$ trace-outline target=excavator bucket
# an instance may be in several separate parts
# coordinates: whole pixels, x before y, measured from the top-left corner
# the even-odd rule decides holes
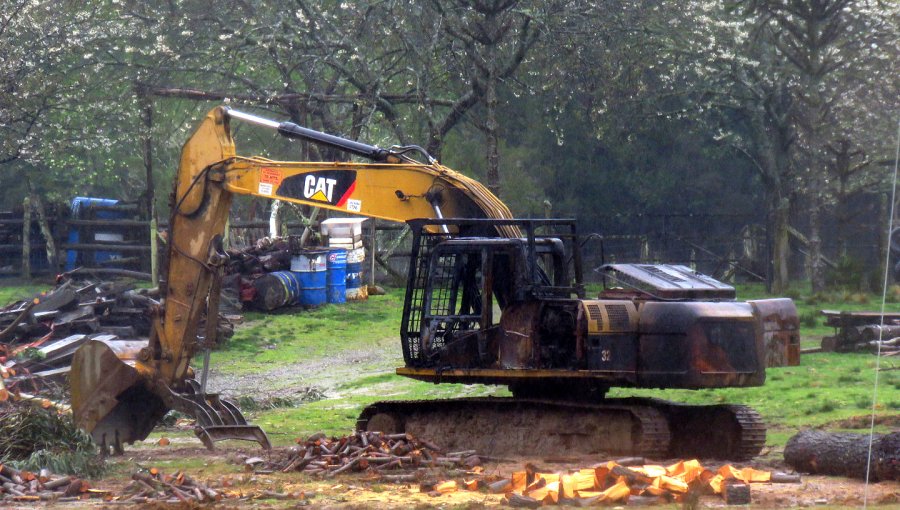
[[[117,453],[122,452],[122,445],[146,438],[159,420],[168,410],[164,402],[153,390],[152,372],[137,361],[139,350],[147,345],[145,341],[114,341],[92,340],[79,347],[74,356],[70,373],[70,380],[73,416],[77,425],[91,434],[95,442],[105,451],[110,447]]]
[[[105,454],[111,448],[114,453],[122,454],[124,445],[145,439],[164,415],[172,409],[186,413],[196,419],[195,433],[207,448],[212,449],[215,441],[234,439],[254,441],[269,450],[271,445],[264,431],[255,425],[249,425],[238,408],[232,403],[213,394],[201,394],[195,381],[189,380],[184,393],[175,392],[157,377],[153,369],[137,360],[140,350],[147,345],[146,341],[91,340],[78,349],[74,355],[70,376],[73,415],[77,425],[89,433]]]

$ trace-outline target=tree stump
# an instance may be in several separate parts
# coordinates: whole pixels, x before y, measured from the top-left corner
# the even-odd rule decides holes
[[[785,448],[784,455],[785,462],[798,471],[816,474],[835,475],[864,479],[866,475],[867,461],[869,450],[869,434],[833,433],[811,430],[806,430],[798,433],[789,440]],[[870,477],[871,481],[900,480],[900,431],[884,435],[876,434],[873,439]]]

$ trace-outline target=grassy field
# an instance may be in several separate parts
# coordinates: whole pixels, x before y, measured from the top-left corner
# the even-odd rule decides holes
[[[334,356],[334,348],[353,348],[370,341],[397,350],[394,359],[356,374],[352,371],[341,380],[324,389],[331,398],[290,408],[259,412],[255,417],[279,443],[319,431],[338,435],[352,428],[359,410],[366,405],[377,400],[438,398],[468,395],[507,395],[505,388],[453,385],[435,385],[407,380],[393,374],[393,368],[402,364],[396,332],[399,325],[402,293],[396,289],[387,296],[373,298],[368,303],[346,305],[359,310],[344,312],[348,318],[365,318],[364,323],[340,324],[341,338],[336,342],[334,319],[341,317],[333,307],[294,316],[266,316],[263,323],[251,323],[237,335],[235,344],[217,355],[222,359],[234,359],[236,370],[259,370],[258,359],[270,363],[292,363],[292,357],[286,354],[321,353]],[[692,403],[743,403],[758,409],[770,425],[770,444],[781,447],[793,433],[803,427],[823,427],[836,430],[860,430],[868,427],[872,406],[875,359],[872,355],[820,353],[803,356],[801,366],[768,369],[767,384],[761,387],[695,391],[614,389],[611,396],[642,395]],[[822,335],[831,334],[831,328],[824,326],[819,309],[857,310],[879,310],[881,301],[874,295],[852,295],[847,300],[842,292],[827,296],[805,297],[801,294],[796,299],[799,313],[805,318],[802,331],[804,347],[818,346]],[[880,374],[876,414],[881,417],[900,413],[900,372],[887,371]],[[760,286],[744,286],[739,289],[740,300],[767,297]],[[259,348],[274,331],[280,331],[281,343],[270,351],[260,353]],[[253,359],[235,359],[248,351],[248,345],[254,345]],[[885,358],[881,365],[890,367],[900,364],[892,358]],[[900,311],[898,304],[889,302],[888,311]],[[888,425],[878,425],[876,430],[887,431]],[[290,331],[303,333],[291,336]]]
[[[267,430],[275,443],[284,445],[315,432],[342,434],[352,429],[360,409],[371,402],[386,399],[418,399],[507,394],[506,388],[421,383],[396,376],[392,370],[402,364],[398,332],[402,307],[402,290],[394,290],[365,302],[331,305],[301,313],[268,315],[249,313],[225,348],[214,353],[211,360],[219,373],[239,378],[255,376],[270,377],[262,388],[254,389],[249,396],[260,399],[292,377],[325,392],[324,400],[247,413]],[[769,444],[779,449],[800,427],[823,427],[836,430],[860,430],[868,428],[873,402],[876,357],[868,354],[804,354],[801,366],[768,369],[766,383],[763,387],[692,391],[613,389],[611,396],[642,395],[692,403],[744,403],[757,409],[770,425]],[[880,310],[880,295],[836,293],[816,297],[799,291],[793,295],[802,319],[803,346],[817,346],[822,335],[831,334],[831,328],[825,327],[818,310]],[[881,371],[875,409],[879,420],[900,413],[900,371]],[[28,282],[0,286],[0,302],[28,297],[45,286]],[[740,286],[739,299],[766,297],[761,286]],[[900,365],[898,358],[881,359],[883,369]],[[366,358],[346,354],[375,351],[383,355]],[[900,304],[888,303],[888,311],[900,311]],[[878,431],[889,427],[880,421]]]

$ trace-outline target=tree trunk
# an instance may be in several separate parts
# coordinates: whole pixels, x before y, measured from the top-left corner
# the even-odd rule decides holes
[[[775,206],[772,213],[773,217],[772,225],[773,229],[772,239],[773,245],[772,251],[773,261],[773,269],[772,292],[778,294],[783,293],[787,288],[789,284],[789,229],[788,231],[790,206],[788,200],[782,198]]]
[[[500,190],[498,139],[498,122],[496,117],[497,101],[497,86],[496,63],[488,61],[488,75],[486,80],[485,97],[486,117],[484,127],[486,138],[486,161],[487,165],[486,174],[487,187],[495,195],[499,196]],[[493,54],[492,48],[490,54]]]
[[[810,228],[808,260],[809,276],[813,293],[823,292],[825,289],[825,279],[822,255],[821,230],[820,200],[818,195],[814,189],[811,199],[811,207],[809,217]]]
[[[798,471],[819,474],[844,476],[864,479],[866,474],[869,450],[869,434],[833,433],[811,430],[804,430],[792,437],[786,445],[784,452],[785,462]],[[900,480],[900,432],[895,432],[885,435],[874,435],[869,479],[873,481]]]
[[[58,262],[58,257],[56,244],[49,223],[46,213],[46,209],[39,195],[31,192],[30,197],[31,201],[37,214],[38,222],[41,233],[45,240],[45,244],[47,259],[53,273],[59,269]]]

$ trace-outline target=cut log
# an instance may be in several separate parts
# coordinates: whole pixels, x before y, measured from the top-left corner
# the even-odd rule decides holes
[[[866,477],[869,448],[869,434],[833,433],[811,430],[804,430],[792,437],[786,445],[784,453],[785,462],[798,471],[819,474],[844,476],[862,479]],[[871,481],[890,480],[900,480],[900,431],[884,435],[876,434],[873,439],[870,477]]]
[[[728,480],[725,485],[723,494],[726,504],[731,505],[745,505],[751,503],[750,485],[739,481]]]

